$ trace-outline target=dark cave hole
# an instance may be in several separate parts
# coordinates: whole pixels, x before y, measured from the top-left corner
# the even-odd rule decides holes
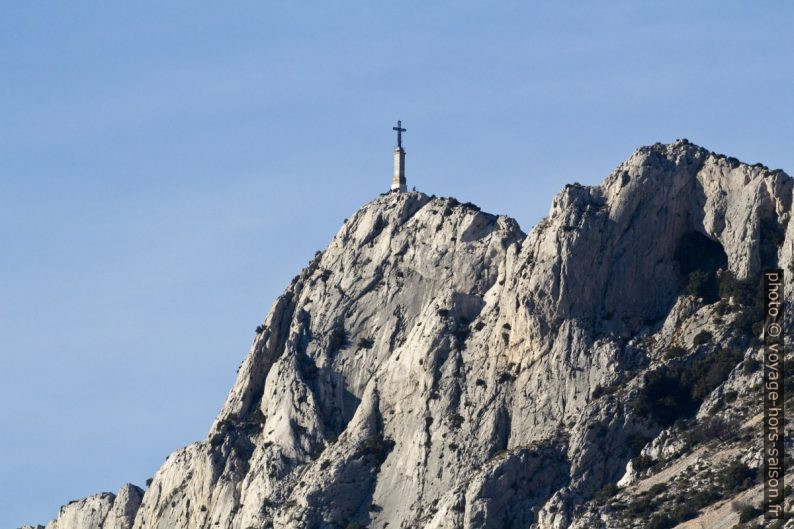
[[[710,393],[726,380],[730,373],[743,358],[742,349],[734,347],[728,347],[719,349],[693,361],[673,363],[644,375],[644,385],[632,405],[635,412],[650,418],[663,427],[671,426],[678,418],[688,418],[693,416]]]
[[[760,242],[759,249],[761,264],[762,268],[778,268],[778,252],[785,238],[785,227],[780,224],[776,218],[772,219],[762,220],[759,227],[759,236]]]
[[[719,288],[716,273],[718,269],[727,269],[727,256],[722,245],[699,232],[692,231],[684,234],[679,241],[674,256],[678,269],[681,286],[686,292],[703,298],[706,303],[716,302],[719,298]]]

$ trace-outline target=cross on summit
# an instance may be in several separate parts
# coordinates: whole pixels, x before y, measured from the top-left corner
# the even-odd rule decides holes
[[[402,128],[400,119],[399,121],[398,119],[397,126],[392,128],[393,130],[397,131],[397,145],[400,149],[401,147],[401,133],[406,131],[408,129]]]
[[[402,147],[401,138],[401,134],[407,130],[402,127],[400,119],[398,121],[396,127],[392,127],[393,131],[397,131],[397,145],[394,150],[394,172],[391,187],[391,191],[402,192],[407,192],[407,187],[405,175],[405,152]]]

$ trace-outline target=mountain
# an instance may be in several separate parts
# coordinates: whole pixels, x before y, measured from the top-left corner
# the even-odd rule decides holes
[[[526,235],[511,218],[484,213],[477,206],[415,192],[384,194],[361,208],[276,300],[256,335],[227,400],[205,439],[170,454],[145,491],[126,485],[117,496],[105,493],[65,505],[47,529],[300,528],[546,529],[703,527],[722,528],[758,518],[753,508],[760,504],[762,343],[759,339],[761,269],[777,265],[793,273],[792,179],[782,171],[748,165],[681,140],[638,149],[598,186],[568,185],[554,198],[549,214]],[[792,281],[785,288],[785,330],[791,334]]]

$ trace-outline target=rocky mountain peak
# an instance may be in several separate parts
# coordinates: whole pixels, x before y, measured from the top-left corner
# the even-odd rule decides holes
[[[548,215],[526,235],[512,218],[484,213],[476,205],[414,192],[387,193],[360,208],[277,299],[256,334],[227,399],[207,438],[173,453],[155,476],[134,513],[134,528],[506,528],[645,527],[648,512],[630,509],[661,471],[683,478],[654,504],[655,515],[676,521],[679,495],[696,486],[682,464],[685,458],[757,468],[757,445],[736,436],[749,434],[745,425],[760,413],[757,400],[759,343],[752,326],[759,319],[752,294],[763,266],[781,265],[792,272],[791,178],[781,171],[744,164],[681,140],[638,149],[598,186],[567,185],[554,199]],[[756,484],[748,481],[737,487],[720,482],[690,516],[702,516]],[[63,512],[49,528],[121,528],[116,522],[68,521]],[[723,426],[719,437],[706,432],[706,425]],[[82,502],[109,503],[95,496]]]

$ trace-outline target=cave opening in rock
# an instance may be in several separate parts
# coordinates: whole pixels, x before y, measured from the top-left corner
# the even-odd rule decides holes
[[[717,275],[717,269],[727,269],[727,256],[722,245],[717,241],[711,239],[702,233],[692,231],[684,234],[679,241],[674,256],[678,268],[681,285],[687,293],[701,297],[708,303],[713,303],[719,299],[719,293]]]
[[[779,264],[778,261],[778,254],[781,246],[785,238],[785,227],[779,223],[777,218],[761,220],[759,228],[759,237],[760,241],[759,248],[760,259],[762,268],[777,268]]]

